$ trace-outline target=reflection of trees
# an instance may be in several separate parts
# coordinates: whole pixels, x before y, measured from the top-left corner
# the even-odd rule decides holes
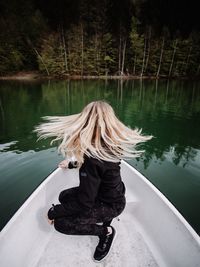
[[[30,84],[28,83],[20,83],[16,85],[14,82],[3,82],[0,87],[1,105],[4,112],[4,123],[0,123],[0,129],[1,127],[0,135],[0,139],[1,143],[18,139],[20,139],[22,135],[24,137],[28,137],[32,126],[32,122],[37,120],[35,117],[35,112],[37,108],[33,103],[40,99],[40,91],[38,90],[39,86],[37,83]]]
[[[143,160],[145,168],[149,165],[153,157],[153,156],[161,161],[165,161],[165,153],[169,151],[170,147],[176,146],[174,156],[173,160],[174,164],[178,164],[183,161],[183,167],[189,159],[194,160],[196,153],[192,148],[198,148],[200,131],[199,121],[200,101],[200,92],[197,88],[196,84],[191,85],[186,81],[143,81],[143,84],[139,81],[133,81],[129,83],[128,88],[124,87],[124,96],[121,109],[119,113],[120,118],[129,126],[143,128],[144,132],[155,136],[155,138],[144,145],[143,146],[146,151],[144,160]],[[190,90],[191,87],[196,89]],[[196,126],[194,131],[194,126]]]
[[[11,83],[7,82],[1,83],[0,91],[1,107],[3,109],[4,121],[4,125],[1,116],[1,131],[0,138],[1,143],[6,143],[15,140],[19,141],[9,149],[21,151],[46,149],[49,145],[49,139],[36,143],[36,135],[32,133],[34,126],[41,122],[41,117],[48,115],[65,115],[80,112],[85,105],[90,102],[99,99],[103,99],[109,102],[115,110],[118,117],[126,124],[132,127],[136,126],[143,129],[143,133],[155,135],[155,138],[145,144],[141,145],[146,151],[143,159],[137,159],[143,161],[146,169],[154,157],[161,161],[165,161],[165,154],[170,151],[171,147],[174,147],[174,151],[173,160],[174,164],[186,164],[188,160],[194,160],[196,155],[193,148],[198,148],[200,132],[199,116],[200,112],[200,91],[197,83],[189,81],[175,81],[133,80],[135,81],[112,80],[102,81],[104,80],[84,81],[78,80],[76,81],[53,81],[42,83]]]
[[[181,163],[184,168],[187,165],[188,161],[195,160],[196,154],[197,156],[197,151],[195,150],[191,147],[183,147],[179,145],[175,145],[174,150],[174,157],[172,159],[174,164],[177,165]]]

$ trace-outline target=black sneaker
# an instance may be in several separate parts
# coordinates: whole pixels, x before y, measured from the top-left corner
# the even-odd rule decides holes
[[[111,226],[110,226],[112,229],[112,233],[109,235],[105,235],[99,236],[99,242],[94,253],[94,260],[97,262],[99,262],[103,260],[107,257],[110,250],[112,246],[114,238],[116,237],[116,230]]]

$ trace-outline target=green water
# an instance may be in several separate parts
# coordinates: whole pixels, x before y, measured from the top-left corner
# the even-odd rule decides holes
[[[66,115],[80,112],[85,105],[93,100],[104,99],[112,105],[118,117],[126,124],[132,127],[142,127],[145,134],[152,134],[155,138],[142,146],[146,151],[142,158],[129,162],[139,170],[155,185],[161,190],[183,215],[198,233],[200,232],[200,215],[199,211],[200,195],[200,83],[192,81],[129,81],[70,81],[32,82],[0,82],[0,89],[0,212],[1,216],[0,227],[2,228],[29,195],[52,170],[56,168],[57,164],[63,157],[57,155],[56,147],[50,147],[48,140],[36,142],[36,135],[31,131],[41,120],[41,116],[52,115]]]

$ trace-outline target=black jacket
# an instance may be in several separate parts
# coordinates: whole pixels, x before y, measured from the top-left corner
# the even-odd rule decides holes
[[[111,203],[121,202],[125,200],[125,187],[121,179],[120,170],[120,162],[118,163],[109,162],[105,161],[101,161],[96,159],[85,156],[85,159],[83,164],[80,168],[79,172],[80,182],[78,189],[78,193],[77,198],[80,205],[86,210],[92,208],[96,202],[103,202],[113,204]],[[73,167],[72,163],[68,167]]]

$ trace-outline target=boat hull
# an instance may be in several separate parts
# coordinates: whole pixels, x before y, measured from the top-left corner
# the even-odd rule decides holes
[[[170,202],[142,175],[134,168],[123,161],[121,165],[121,169],[122,177],[127,189],[126,193],[127,203],[125,210],[120,217],[120,221],[114,220],[114,225],[118,232],[118,237],[111,256],[103,263],[98,266],[116,267],[127,266],[143,266],[194,267],[200,266],[200,238]],[[52,203],[58,203],[57,199],[60,192],[65,189],[78,185],[78,170],[63,170],[59,168],[47,177],[47,178],[33,193],[3,229],[0,234],[0,267],[59,266],[57,267],[66,266],[97,266],[91,259],[97,241],[96,237],[68,236],[59,233],[54,230],[54,227],[49,225],[45,217],[48,210]]]

